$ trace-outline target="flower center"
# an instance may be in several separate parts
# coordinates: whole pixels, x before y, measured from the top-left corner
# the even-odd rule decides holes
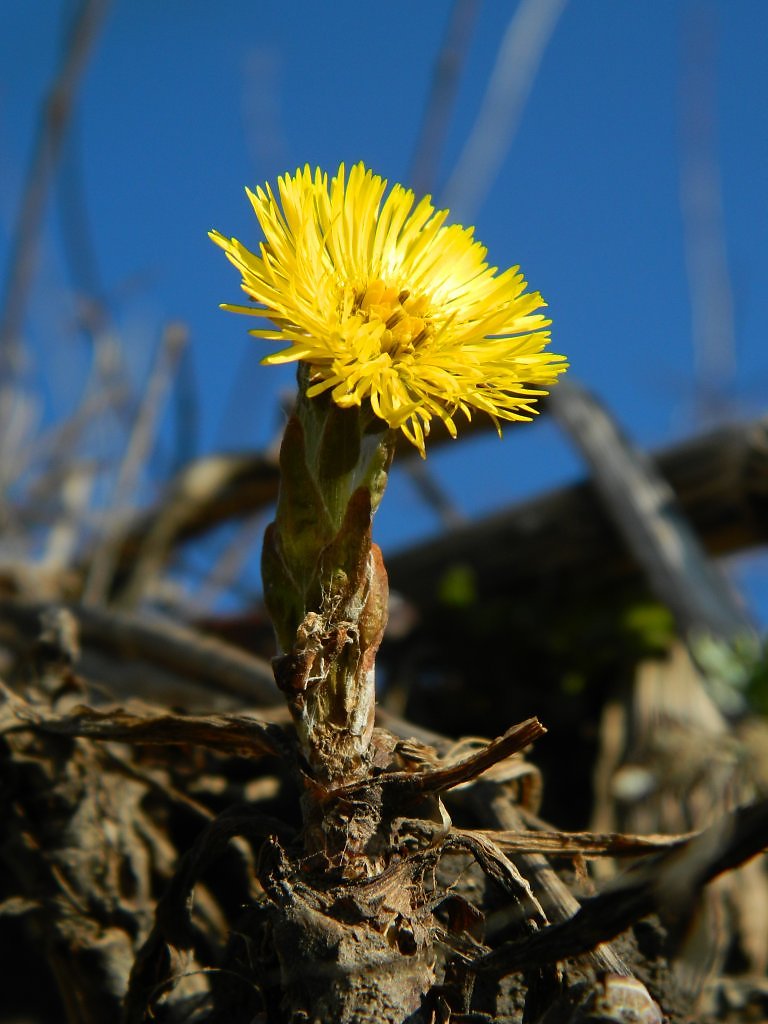
[[[389,286],[381,278],[370,282],[362,292],[358,290],[355,296],[355,311],[364,318],[365,322],[381,321],[386,326],[380,338],[381,351],[395,357],[412,353],[419,344],[426,339],[431,331],[427,296],[412,296],[410,291]]]

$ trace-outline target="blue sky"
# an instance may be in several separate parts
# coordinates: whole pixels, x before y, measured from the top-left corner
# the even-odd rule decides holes
[[[65,414],[69,393],[60,382],[86,373],[90,351],[71,331],[74,287],[98,289],[122,334],[140,382],[162,324],[180,318],[191,330],[191,363],[199,391],[199,422],[191,446],[247,449],[270,439],[277,428],[276,396],[291,385],[291,371],[259,367],[259,342],[248,339],[242,319],[219,312],[218,302],[238,300],[237,277],[205,235],[211,226],[255,245],[259,235],[242,190],[307,162],[328,168],[361,159],[391,180],[407,181],[434,65],[451,8],[447,2],[395,0],[383,6],[342,0],[333,4],[178,0],[114,0],[88,66],[57,186],[52,193],[26,327],[52,417]],[[762,0],[569,0],[549,41],[514,138],[489,191],[470,216],[495,265],[518,264],[550,303],[555,351],[568,353],[573,375],[605,400],[631,435],[644,446],[658,446],[695,432],[703,425],[689,283],[680,180],[686,133],[681,93],[697,67],[704,87],[695,106],[709,118],[722,207],[723,243],[733,296],[734,368],[716,379],[718,400],[734,418],[764,411],[768,377],[765,281],[768,276],[768,61],[768,5]],[[5,5],[0,20],[0,266],[7,266],[9,240],[44,92],[53,75],[74,2],[27,0]],[[576,477],[580,465],[552,424],[544,422],[435,451],[427,464],[464,514],[474,516]],[[478,3],[457,101],[434,187],[437,200],[476,117],[501,40],[516,3]],[[383,545],[396,548],[439,527],[408,481],[397,478],[379,516]],[[78,191],[84,198],[80,280],[74,282],[64,232]],[[758,599],[766,578],[759,573],[748,582]]]

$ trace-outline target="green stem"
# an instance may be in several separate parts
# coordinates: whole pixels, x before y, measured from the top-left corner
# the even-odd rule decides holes
[[[387,619],[387,580],[378,547],[371,540],[371,521],[385,488],[394,445],[393,434],[367,407],[340,410],[327,395],[308,400],[309,369],[301,364],[297,406],[286,427],[280,454],[281,480],[276,519],[266,532],[262,564],[265,597],[282,652],[275,662],[275,676],[288,701],[307,762],[318,783],[336,786],[366,776],[374,716],[374,661]]]

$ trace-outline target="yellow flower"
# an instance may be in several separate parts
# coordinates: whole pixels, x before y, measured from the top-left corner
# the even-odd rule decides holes
[[[566,367],[564,357],[546,352],[549,320],[534,311],[545,305],[538,292],[525,293],[526,282],[516,266],[500,274],[485,262],[486,249],[473,238],[473,229],[444,224],[449,211],[436,211],[427,196],[414,206],[414,193],[396,184],[385,198],[387,182],[359,163],[346,175],[343,163],[328,185],[328,175],[308,167],[278,179],[278,197],[268,187],[247,192],[265,237],[258,255],[214,230],[210,236],[242,274],[242,288],[258,307],[224,305],[226,309],[258,316],[275,326],[250,332],[258,337],[287,343],[287,347],[263,360],[270,365],[303,359],[311,366],[309,398],[328,390],[339,407],[351,407],[369,400],[374,413],[391,427],[400,429],[422,454],[431,419],[437,415],[455,438],[455,413],[488,412],[499,430],[499,420],[530,420],[535,401]]]

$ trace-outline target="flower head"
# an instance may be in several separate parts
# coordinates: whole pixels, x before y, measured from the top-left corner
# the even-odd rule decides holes
[[[255,336],[288,344],[263,362],[271,364],[302,360],[310,364],[309,398],[329,390],[339,407],[357,406],[368,400],[375,415],[403,432],[422,454],[432,418],[439,417],[456,437],[455,414],[481,410],[498,420],[530,420],[535,401],[566,367],[564,357],[546,352],[549,320],[535,311],[546,305],[538,292],[525,292],[526,283],[517,266],[500,273],[485,262],[486,249],[473,238],[473,229],[445,223],[449,211],[436,211],[427,196],[415,205],[414,193],[396,184],[385,197],[387,182],[358,163],[346,174],[343,163],[329,184],[328,175],[308,167],[278,179],[278,196],[268,187],[248,193],[265,238],[257,254],[215,231],[210,234],[242,275],[242,289],[259,305],[223,307],[269,320],[272,326],[250,332]]]

